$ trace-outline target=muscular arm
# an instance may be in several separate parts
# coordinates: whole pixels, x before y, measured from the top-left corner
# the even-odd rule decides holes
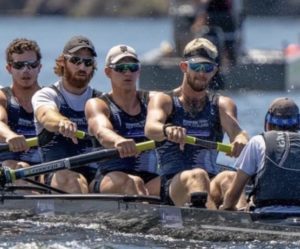
[[[58,132],[59,128],[59,125],[60,121],[64,120],[68,120],[68,118],[60,114],[58,109],[56,107],[52,106],[42,105],[44,106],[41,106],[36,110],[35,115],[38,122],[47,130],[51,132]]]
[[[244,147],[248,141],[249,140],[247,132],[241,129],[237,119],[237,108],[233,100],[227,97],[221,96],[219,100],[219,107],[221,124],[223,129],[227,134],[233,146],[232,156],[237,157],[241,152]]]
[[[237,203],[242,193],[245,186],[250,178],[251,177],[241,170],[238,170],[232,183],[229,189],[225,194],[223,205],[221,205],[220,209],[227,210],[234,210]]]
[[[106,103],[102,100],[98,98],[94,98],[87,101],[85,108],[85,113],[87,120],[90,133],[95,136],[102,145],[107,148],[117,148],[119,152],[121,157],[133,156],[137,154],[137,149],[136,151],[135,143],[133,139],[127,139],[121,136],[115,132],[113,127],[109,119],[109,109]]]
[[[75,133],[77,131],[77,127],[76,123],[72,122],[68,117],[64,116],[60,113],[57,105],[51,92],[44,92],[44,88],[35,94],[32,99],[32,103],[34,110],[35,117],[38,123],[45,129],[51,132],[57,132],[61,134],[66,137],[68,137],[72,139],[74,143],[78,143]]]
[[[1,90],[0,93],[0,142],[3,142],[8,143],[10,150],[14,152],[27,151],[29,148],[26,142],[25,138],[22,134],[18,134],[11,130],[9,126],[8,125],[7,104],[7,100],[5,95]]]
[[[171,97],[163,93],[157,93],[156,95],[152,96],[150,102],[149,100],[147,117],[145,127],[145,134],[147,137],[156,141],[161,141],[165,139],[165,137],[163,133],[163,126],[166,122],[167,118],[171,113],[172,109],[172,101]]]
[[[113,131],[113,128],[111,123],[109,119],[109,110],[105,102],[102,100],[98,98],[94,98],[89,100],[88,100],[85,107],[85,114],[87,119],[89,130],[90,133],[97,138],[97,139],[104,147],[109,148],[114,148],[115,141],[121,137],[118,134]]]
[[[15,133],[11,131],[7,124],[8,122],[8,118],[6,108],[6,97],[2,91],[0,91],[0,142],[5,142],[6,138],[15,134]]]

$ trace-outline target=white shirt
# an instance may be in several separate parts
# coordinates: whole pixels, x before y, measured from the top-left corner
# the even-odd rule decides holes
[[[261,135],[257,135],[253,137],[252,137],[243,150],[235,163],[236,168],[241,170],[248,175],[251,176],[255,175],[257,172],[261,170],[264,165],[266,146],[264,139]]]
[[[259,172],[264,166],[266,146],[264,139],[262,135],[257,135],[250,139],[250,140],[245,147],[236,162],[235,167],[250,176],[252,176]],[[300,213],[300,207],[298,206],[272,205],[274,206],[268,206],[254,209],[258,213],[267,212],[273,212],[296,213]]]
[[[88,86],[86,90],[80,95],[73,94],[69,92],[64,88],[62,83],[59,81],[53,84],[58,88],[58,89],[65,99],[70,108],[76,111],[84,111],[85,105],[88,99],[92,97],[93,92],[92,88]],[[51,106],[55,107],[59,109],[61,104],[58,97],[57,93],[53,88],[47,87],[45,87],[36,92],[32,98],[32,103],[34,111],[35,113],[39,107],[46,105],[49,107]],[[41,131],[42,131],[43,127],[35,118],[36,127],[38,135]]]

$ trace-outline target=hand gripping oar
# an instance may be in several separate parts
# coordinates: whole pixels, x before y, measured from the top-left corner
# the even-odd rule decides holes
[[[38,146],[38,138],[36,137],[32,137],[34,138],[30,138],[26,139],[26,142],[29,148],[30,147]],[[90,136],[83,131],[78,130],[76,133],[76,137],[79,139],[84,139]],[[6,152],[10,150],[8,144],[0,144],[0,152]]]
[[[112,149],[105,149],[91,152],[71,157],[53,161],[40,164],[31,167],[14,170],[10,169],[6,167],[2,167],[0,170],[0,186],[5,186],[5,184],[10,183],[16,180],[21,179],[28,177],[39,175],[64,169],[71,169],[93,162],[99,161],[105,159],[111,158],[119,155],[118,150],[114,148]],[[137,150],[140,152],[156,148],[155,147],[155,142],[151,140],[136,144]]]
[[[188,136],[187,135],[185,142],[188,144],[200,146],[204,148],[211,149],[215,149],[218,151],[224,152],[227,153],[231,153],[232,151],[232,147],[230,144],[226,144],[219,142],[214,142],[197,138],[196,137]]]
[[[26,142],[29,147],[33,147],[38,145],[38,141],[37,137],[32,137],[34,138],[30,138],[26,139]],[[9,146],[8,144],[0,144],[0,152],[5,152],[10,151]]]

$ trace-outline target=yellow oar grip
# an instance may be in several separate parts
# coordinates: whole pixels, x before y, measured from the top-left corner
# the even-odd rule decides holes
[[[196,144],[196,138],[191,136],[186,136],[185,142],[188,144]]]
[[[227,153],[231,153],[232,151],[232,146],[229,144],[225,144],[217,142],[217,150],[220,151]]]
[[[38,145],[38,138],[36,137],[32,137],[34,138],[30,138],[26,139],[26,142],[29,147],[39,146]],[[85,138],[86,134],[84,131],[77,131],[76,133],[76,137],[80,139],[81,139]]]
[[[26,142],[29,147],[39,146],[38,145],[38,138],[37,137],[33,137],[33,138],[26,139]]]
[[[153,149],[155,148],[155,142],[152,140],[150,140],[148,141],[136,144],[136,147],[139,152],[140,152]]]
[[[76,130],[76,137],[80,139],[84,139],[84,138],[86,134],[84,131],[82,131],[78,130],[77,132]]]
[[[152,140],[150,140],[148,141],[136,144],[137,150],[140,152],[152,149],[156,148],[155,147],[155,142]],[[83,139],[86,135],[87,134],[83,131],[78,130],[77,132],[76,130],[76,137],[80,139]]]

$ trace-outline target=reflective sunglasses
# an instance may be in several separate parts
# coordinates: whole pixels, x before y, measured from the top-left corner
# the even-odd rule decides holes
[[[75,65],[79,65],[83,63],[86,67],[90,67],[93,66],[95,61],[94,58],[84,58],[77,56],[68,55],[64,55],[65,58],[71,63]]]
[[[114,69],[114,71],[122,73],[126,72],[128,70],[131,72],[137,72],[140,68],[140,64],[138,63],[126,63],[122,64],[113,64],[109,66],[110,68]]]
[[[196,72],[200,72],[209,73],[213,71],[215,67],[215,64],[211,63],[194,63],[188,62],[188,64],[191,70],[195,71]]]
[[[40,61],[38,60],[34,61],[20,61],[12,62],[10,63],[13,68],[19,70],[23,69],[25,66],[29,69],[33,69],[37,68],[40,64]]]

